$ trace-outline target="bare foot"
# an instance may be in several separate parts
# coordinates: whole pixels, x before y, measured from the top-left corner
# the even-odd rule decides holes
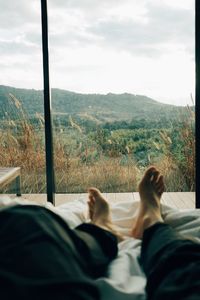
[[[140,200],[139,212],[135,223],[132,230],[132,236],[136,238],[141,239],[143,235],[144,230],[149,227],[158,222],[163,222],[160,209],[160,201],[162,194],[164,191],[164,184],[163,177],[158,170],[154,167],[150,167],[145,173],[139,185],[139,191],[141,202]]]
[[[111,232],[118,237],[118,241],[122,241],[123,239],[122,235],[116,230],[114,224],[112,223],[111,216],[110,208],[108,203],[99,190],[95,188],[90,188],[88,191],[88,196],[89,200],[88,202],[89,212],[89,216],[91,220],[91,224],[92,223],[102,228]]]
[[[88,194],[89,199],[88,203],[89,209],[89,216],[92,222],[96,224],[98,223],[111,222],[111,218],[110,209],[109,205],[107,201],[103,196],[99,190],[95,188],[91,188],[88,190],[89,196]]]

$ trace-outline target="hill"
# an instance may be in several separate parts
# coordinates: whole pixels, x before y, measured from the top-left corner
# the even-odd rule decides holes
[[[185,112],[185,107],[164,104],[154,100],[146,96],[129,94],[128,93],[118,94],[109,93],[105,95],[101,94],[82,94],[59,89],[52,89],[52,101],[53,113],[58,117],[64,115],[74,115],[79,117],[79,119],[90,120],[97,123],[101,123],[126,120],[139,120],[143,119],[148,120],[157,119],[167,119],[169,120],[176,119],[178,114]],[[0,113],[0,118],[2,119],[7,111],[11,116],[13,114],[10,103],[11,100],[9,94],[14,95],[19,100],[23,107],[30,117],[34,117],[35,113],[43,113],[43,93],[41,90],[27,89],[22,89],[0,85],[0,106],[3,108]]]

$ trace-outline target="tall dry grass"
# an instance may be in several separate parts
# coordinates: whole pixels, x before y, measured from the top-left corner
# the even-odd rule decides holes
[[[56,174],[57,190],[64,192],[77,193],[86,192],[89,186],[93,186],[98,187],[101,191],[106,192],[130,192],[136,190],[138,178],[139,169],[135,165],[131,164],[127,166],[121,165],[120,159],[115,158],[111,159],[107,159],[102,157],[102,159],[92,164],[88,164],[88,165],[81,163],[79,159],[75,158],[71,160],[70,168],[67,173],[65,169],[57,169]]]
[[[9,94],[9,109],[14,117],[12,120],[11,116],[5,111],[5,117],[2,123],[4,129],[0,129],[0,167],[21,167],[22,173],[22,190],[24,193],[41,192],[45,191],[45,184],[44,180],[45,172],[45,162],[44,137],[41,133],[39,134],[31,124],[29,120],[28,115],[25,113],[19,100],[11,94]],[[38,118],[42,130],[43,130],[44,122],[43,118],[38,114],[37,118]]]
[[[171,136],[164,131],[159,132],[164,143],[164,154],[162,159],[153,163],[157,166],[164,176],[166,185],[166,191],[180,191],[188,191],[192,192],[195,191],[195,114],[193,110],[188,105],[187,109],[187,113],[179,116],[180,126],[178,127],[178,133],[176,136],[176,140],[173,136],[173,133],[177,128],[172,129]],[[171,150],[175,144],[179,146],[176,151]]]
[[[83,155],[80,151],[80,144],[76,154],[70,153],[67,149],[66,145],[61,135],[56,134],[54,142],[54,161],[56,181],[56,191],[74,193],[86,192],[87,188],[91,186],[95,186],[105,192],[125,192],[136,191],[138,183],[144,172],[144,168],[140,167],[134,160],[129,152],[125,164],[120,157],[108,157],[100,155],[98,159],[92,162],[82,160]],[[40,114],[36,114],[37,123],[37,127],[34,127],[29,120],[28,116],[24,111],[20,101],[10,94],[10,105],[15,114],[15,118],[12,119],[6,111],[3,125],[7,130],[0,129],[0,166],[4,167],[15,166],[21,167],[22,171],[22,193],[42,193],[46,191],[45,164],[44,129],[44,119]],[[172,150],[172,144],[177,142],[167,133],[161,130],[160,134],[164,144],[164,150],[162,155],[159,160],[153,160],[149,159],[149,165],[155,164],[164,175],[167,189],[167,191],[194,191],[195,187],[194,183],[195,155],[194,120],[194,113],[188,108],[188,115],[185,117],[179,130],[179,140],[182,144],[180,153],[174,154]],[[86,148],[85,155],[88,155],[89,149]]]

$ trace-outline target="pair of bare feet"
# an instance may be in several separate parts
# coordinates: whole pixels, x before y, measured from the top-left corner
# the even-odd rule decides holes
[[[135,222],[131,231],[131,235],[135,238],[142,239],[144,230],[158,222],[163,222],[161,214],[160,205],[160,201],[162,194],[164,190],[164,184],[163,177],[158,170],[154,167],[150,167],[145,173],[142,179],[139,184],[140,201],[138,214]],[[123,240],[122,236],[116,229],[112,222],[110,208],[108,203],[99,190],[95,188],[91,188],[88,190],[89,196],[88,206],[89,208],[89,216],[92,223],[102,228],[111,232],[117,236],[119,242]]]

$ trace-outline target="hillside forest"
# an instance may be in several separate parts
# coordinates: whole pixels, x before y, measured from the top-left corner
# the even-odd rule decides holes
[[[122,94],[118,95],[110,93],[106,95],[94,94],[80,94],[52,88],[52,105],[54,148],[54,164],[57,193],[85,193],[90,186],[95,186],[103,192],[128,192],[137,191],[137,185],[145,169],[151,165],[156,165],[163,174],[165,179],[166,191],[195,191],[195,125],[194,106],[183,107],[164,104],[142,95]],[[42,91],[14,88],[0,85],[0,161],[1,167],[18,166],[22,168],[22,193],[45,193],[46,189],[45,179],[45,155],[43,95]],[[8,187],[10,192],[13,187]]]

